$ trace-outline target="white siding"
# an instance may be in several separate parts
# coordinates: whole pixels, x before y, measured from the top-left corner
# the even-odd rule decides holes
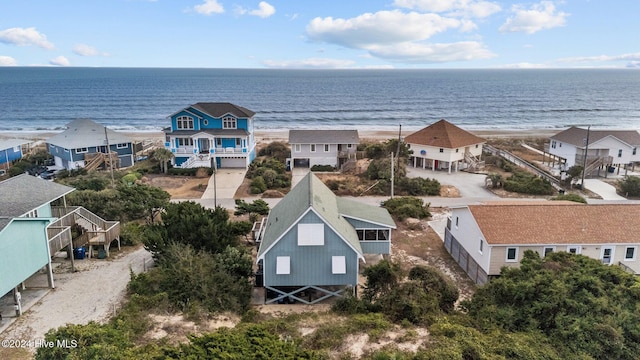
[[[485,238],[468,208],[456,208],[452,209],[451,222],[451,234],[457,239],[460,244],[478,264],[488,275],[489,273],[491,252],[492,248],[487,245]],[[480,252],[480,240],[484,241],[483,250],[484,251]]]

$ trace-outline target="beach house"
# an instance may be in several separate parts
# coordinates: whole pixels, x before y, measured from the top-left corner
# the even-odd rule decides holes
[[[640,260],[637,255],[640,244],[640,204],[593,205],[556,201],[552,202],[539,202],[500,204],[500,203],[473,205],[452,208],[445,231],[445,248],[474,282],[484,284],[492,277],[499,275],[502,267],[518,266],[526,250],[533,250],[543,257],[550,252],[563,251],[586,256],[599,260],[608,265],[617,265],[634,274],[640,274]]]
[[[20,159],[21,159],[24,154],[26,145],[30,144],[32,141],[21,139],[0,139],[0,176],[5,174],[11,166],[11,163]]]
[[[172,162],[174,166],[185,168],[204,167],[231,168],[246,168],[255,157],[254,112],[243,107],[229,103],[200,102],[189,106],[175,113],[170,116],[171,127],[165,129],[165,147],[171,151],[174,155]]]
[[[485,140],[442,119],[435,123],[413,133],[405,137],[405,141],[413,152],[409,162],[412,166],[425,169],[438,170],[456,171],[463,169],[475,170],[484,167],[484,162],[480,160],[482,154],[482,150]]]
[[[291,147],[291,158],[290,162],[291,168],[300,167],[307,168],[317,165],[329,165],[338,168],[350,161],[355,161],[356,157],[357,146],[359,142],[358,130],[289,130],[289,143]]]
[[[266,303],[281,302],[287,299],[309,304],[313,304],[333,296],[340,296],[349,287],[355,290],[358,283],[359,265],[366,254],[390,254],[392,235],[395,224],[386,209],[337,197],[311,171],[271,210],[258,238],[260,244],[257,259],[262,271],[262,282],[266,290]]]
[[[584,167],[586,159],[586,169],[585,174],[589,175],[599,169],[619,168],[640,161],[640,153],[638,149],[640,145],[640,132],[633,130],[598,130],[573,126],[550,137],[547,152],[560,158],[560,163],[564,164],[562,170],[566,170],[575,165]]]
[[[76,189],[26,174],[22,174],[0,182],[0,197],[2,204],[0,211],[0,296],[14,290],[18,315],[20,311],[20,297],[18,287],[42,268],[46,268],[49,286],[54,287],[51,258],[56,252],[66,248],[70,258],[73,262],[72,249],[85,245],[103,245],[107,250],[112,241],[119,241],[119,223],[105,221],[82,207],[65,206],[65,196]],[[83,230],[83,234],[72,240],[71,229],[72,225]],[[60,198],[63,206],[53,206],[52,203]]]
[[[92,170],[111,167],[116,168],[128,167],[134,165],[134,149],[132,140],[124,134],[112,130],[89,119],[78,119],[66,124],[66,130],[53,136],[46,140],[48,152],[54,157],[56,166],[70,170],[81,168]]]

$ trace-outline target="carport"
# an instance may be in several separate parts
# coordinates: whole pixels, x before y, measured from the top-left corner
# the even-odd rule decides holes
[[[294,158],[293,161],[293,168],[309,168],[310,166],[310,159],[308,158]]]

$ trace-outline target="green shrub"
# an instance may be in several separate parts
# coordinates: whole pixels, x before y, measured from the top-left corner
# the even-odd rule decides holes
[[[640,177],[636,176],[629,176],[618,182],[618,187],[620,188],[620,192],[623,196],[627,196],[636,197],[640,196]]]
[[[168,170],[168,174],[172,175],[187,176],[194,176],[198,173],[199,169],[206,169],[208,175],[211,176],[213,173],[213,169],[208,167],[199,167],[197,168],[169,168]]]
[[[267,190],[267,186],[263,177],[262,176],[258,176],[254,178],[253,178],[250,183],[250,192],[253,194],[257,194],[262,193]]]
[[[290,152],[289,148],[284,142],[272,142],[258,152],[258,156],[270,156],[274,158],[283,163],[284,163],[289,156]]]
[[[563,194],[552,198],[550,199],[559,201],[563,200],[567,201],[571,201],[586,204],[587,203],[586,199],[581,196],[577,194]]]
[[[311,171],[318,172],[331,172],[335,171],[335,168],[333,166],[329,165],[313,165],[310,169]]]
[[[535,195],[551,195],[554,193],[554,189],[550,182],[535,175],[522,171],[517,171],[504,181],[504,189],[511,192]]]
[[[409,217],[421,219],[429,217],[431,215],[429,211],[429,204],[425,205],[422,199],[410,196],[405,196],[401,197],[396,197],[385,201],[381,204],[390,212],[390,214],[396,217],[401,221],[402,221]]]
[[[144,238],[145,238],[144,227],[137,223],[133,222],[127,222],[122,225],[121,228],[120,240],[122,245],[127,246],[137,245],[142,243]]]
[[[400,178],[398,182],[399,190],[404,192],[412,196],[439,196],[441,187],[440,182],[435,179],[421,178],[422,177],[412,178],[405,178]]]

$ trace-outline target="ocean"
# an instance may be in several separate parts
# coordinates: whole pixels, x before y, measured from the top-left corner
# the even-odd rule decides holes
[[[168,116],[191,104],[199,102],[231,102],[255,111],[255,127],[261,130],[304,128],[351,128],[367,130],[386,130],[402,126],[407,129],[424,127],[440,119],[445,119],[468,130],[560,129],[575,125],[623,129],[640,129],[640,71],[631,69],[431,70],[320,70],[112,68],[0,67],[0,131],[39,131],[60,130],[66,123],[78,118],[89,118],[116,130],[141,131],[156,131],[169,125]]]

